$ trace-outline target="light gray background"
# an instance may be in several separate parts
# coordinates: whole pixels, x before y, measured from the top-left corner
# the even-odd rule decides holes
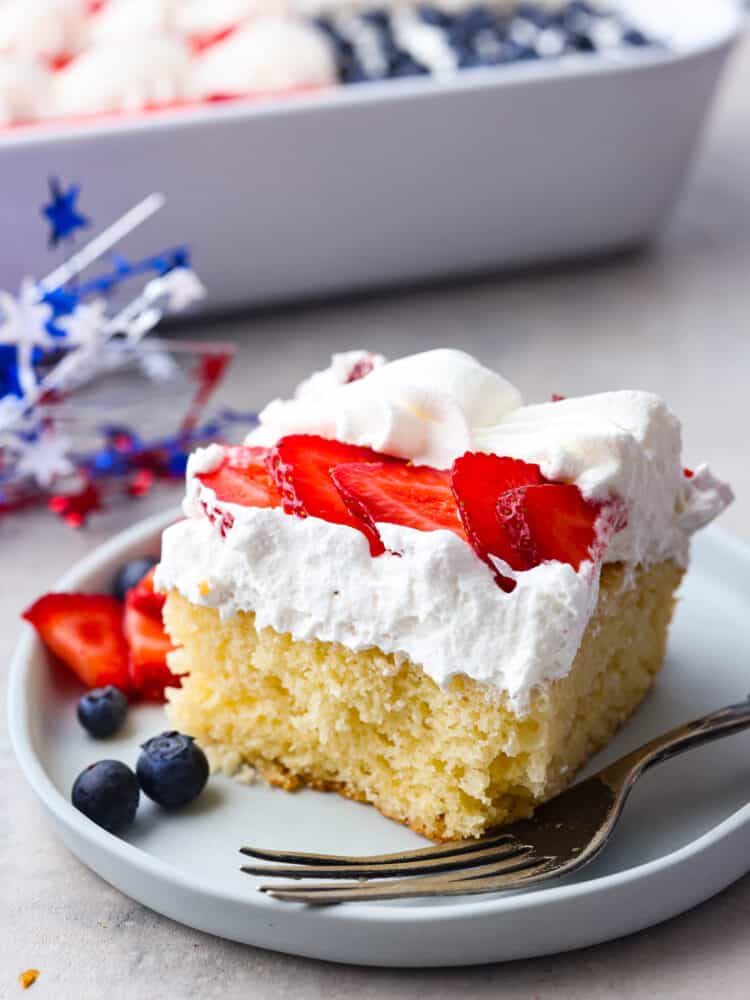
[[[722,520],[725,527],[750,541],[750,117],[750,45],[745,44],[734,60],[689,187],[663,239],[646,253],[588,265],[441,287],[205,324],[185,332],[239,340],[242,350],[221,395],[228,404],[250,408],[286,390],[333,351],[364,344],[392,356],[443,344],[465,347],[516,382],[529,400],[623,387],[647,388],[663,394],[683,419],[687,463],[709,458],[717,473],[733,481],[739,500]],[[7,738],[4,685],[0,687],[0,998],[21,996],[17,973],[33,965],[42,973],[28,997],[61,1000],[211,998],[409,998],[498,997],[551,1000],[555,998],[746,998],[750,993],[750,877],[687,915],[627,939],[572,954],[502,966],[419,972],[351,968],[286,957],[221,941],[171,923],[120,895],[73,859],[53,836],[15,764]],[[8,664],[19,630],[18,613],[76,560],[114,532],[177,499],[162,492],[96,519],[85,531],[76,534],[43,512],[0,523],[0,664]]]

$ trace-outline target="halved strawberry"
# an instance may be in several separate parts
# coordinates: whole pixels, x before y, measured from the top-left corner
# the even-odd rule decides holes
[[[597,539],[597,522],[603,511],[601,504],[586,500],[574,484],[545,484],[517,488],[504,493],[497,502],[498,520],[514,552],[514,557],[506,560],[515,569],[528,569],[545,561],[554,560],[567,563],[577,570],[583,561],[596,557]]]
[[[33,625],[45,645],[76,674],[89,689],[113,684],[126,692],[130,689],[128,663],[128,649],[123,632],[123,610],[121,604],[112,597],[105,595],[53,593],[43,596],[23,613],[23,617]]]
[[[350,512],[329,473],[334,467],[349,463],[388,462],[396,461],[369,448],[351,445],[313,435],[291,435],[281,439],[271,451],[270,463],[274,479],[281,494],[281,504],[285,512],[303,517],[314,516],[332,523],[347,525],[362,531],[368,539],[372,556],[380,555],[385,550],[379,537],[369,524]]]
[[[175,648],[164,629],[162,614],[165,596],[154,591],[153,578],[155,570],[151,570],[125,597],[124,630],[130,653],[129,670],[132,688],[142,697],[152,700],[163,700],[165,686],[180,686],[180,679],[170,671],[166,661],[167,654]]]
[[[213,490],[218,500],[249,507],[276,507],[282,501],[267,464],[269,452],[266,448],[243,446],[232,446],[226,448],[222,464],[214,471],[207,473],[201,473],[196,476],[202,483]]]
[[[138,584],[127,592],[126,599],[139,611],[153,618],[161,619],[162,612],[166,599],[166,595],[155,591],[154,584],[155,566],[143,576]]]
[[[479,556],[490,566],[499,585],[506,591],[511,591],[515,585],[513,581],[499,573],[489,557],[497,556],[518,570],[530,567],[518,564],[517,550],[508,537],[504,526],[497,516],[497,503],[501,495],[521,486],[541,484],[545,482],[538,465],[527,463],[520,460],[496,455],[469,452],[455,461],[452,470],[452,487],[457,503],[460,517],[470,543]]]
[[[130,665],[130,683],[132,688],[139,696],[147,701],[164,701],[164,689],[170,687],[179,687],[181,683],[180,677],[172,672],[167,665],[166,660],[147,660],[143,662],[131,658]],[[137,626],[131,622],[131,627],[137,632]],[[170,643],[167,653],[173,648]]]
[[[337,466],[331,472],[332,478],[350,512],[367,523],[376,534],[376,522],[387,522],[426,531],[445,529],[453,531],[465,541],[466,537],[460,521],[456,504],[451,488],[450,472],[428,467],[379,462],[375,463],[353,463]]]

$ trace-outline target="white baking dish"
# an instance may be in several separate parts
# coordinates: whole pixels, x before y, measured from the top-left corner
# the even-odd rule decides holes
[[[209,308],[265,303],[610,250],[644,242],[658,229],[680,188],[728,54],[743,25],[739,4],[726,0],[623,0],[619,6],[668,46],[464,72],[445,79],[410,79],[338,88],[334,91],[260,104],[237,104],[87,125],[19,130],[0,139],[0,287],[14,287],[26,273],[40,276],[52,268],[38,211],[50,173],[83,184],[82,208],[102,227],[150,191],[164,191],[168,205],[124,246],[125,251],[140,254],[185,241],[192,246],[197,269],[209,288]]]

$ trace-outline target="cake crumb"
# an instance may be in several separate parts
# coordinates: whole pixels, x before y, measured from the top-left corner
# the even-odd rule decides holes
[[[27,969],[20,974],[18,978],[21,986],[25,991],[27,989],[35,983],[40,973],[38,969]]]

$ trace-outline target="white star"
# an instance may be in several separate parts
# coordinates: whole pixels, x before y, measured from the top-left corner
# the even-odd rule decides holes
[[[40,487],[47,488],[56,477],[71,474],[75,468],[66,455],[72,444],[69,438],[47,431],[42,436],[24,446],[16,467],[17,474],[21,477],[25,476],[33,477]]]
[[[167,300],[167,308],[174,312],[181,312],[204,297],[206,293],[205,288],[193,270],[186,267],[177,267],[160,277],[151,280],[147,285],[144,291],[151,301],[164,296]]]
[[[166,381],[173,377],[178,371],[178,367],[175,361],[167,352],[158,350],[146,350],[139,359],[141,368],[146,376],[155,381]]]
[[[71,314],[57,319],[57,325],[67,333],[66,344],[70,345],[91,346],[97,341],[104,338],[104,326],[106,322],[106,303],[101,299],[94,299],[93,301],[79,304]]]
[[[37,386],[32,361],[33,347],[38,346],[48,346],[52,338],[46,328],[46,324],[52,316],[52,310],[49,305],[40,301],[38,287],[31,279],[25,278],[22,283],[19,295],[15,297],[4,291],[0,291],[0,309],[4,317],[4,322],[0,327],[0,343],[17,346],[18,379],[23,393],[28,396],[32,394]]]
[[[10,394],[0,399],[0,432],[15,431],[21,431],[33,426],[32,420],[27,413],[27,405],[22,399]]]

